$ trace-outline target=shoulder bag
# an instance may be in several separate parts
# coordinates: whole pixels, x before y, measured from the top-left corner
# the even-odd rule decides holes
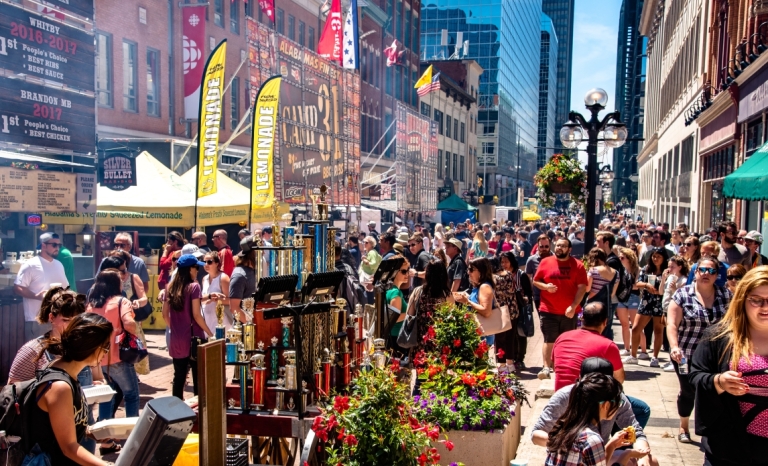
[[[404,321],[397,338],[397,344],[406,349],[413,348],[419,345],[418,336],[418,326],[417,322],[418,306],[422,293],[422,287],[418,287],[411,295],[408,304],[408,310]],[[415,312],[411,315],[411,308]]]
[[[119,357],[121,361],[130,364],[135,364],[141,361],[148,356],[148,352],[140,338],[126,331],[123,325],[122,318],[123,315],[121,311],[123,298],[121,297],[118,305],[118,309],[120,324],[123,331],[118,337],[119,341]]]
[[[153,310],[152,305],[149,298],[146,305],[134,309],[134,320],[138,322],[144,321],[151,315]],[[132,302],[139,299],[134,285],[134,281],[135,274],[131,274],[131,278],[132,295],[130,299]]]
[[[529,296],[529,302],[526,303],[523,297],[523,287],[522,289],[523,271],[518,270],[520,286],[520,289],[516,291],[519,308],[519,315],[517,321],[516,329],[519,337],[523,338],[532,337],[534,336],[535,329],[533,317],[533,305]]]
[[[489,336],[504,332],[512,328],[508,306],[504,305],[505,306],[493,306],[490,317],[484,317],[478,313],[474,314],[483,331],[482,336]],[[494,297],[493,304],[497,303]]]

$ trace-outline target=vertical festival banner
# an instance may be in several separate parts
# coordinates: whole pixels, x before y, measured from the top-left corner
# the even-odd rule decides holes
[[[251,199],[251,210],[271,207],[275,197],[274,174],[274,165],[273,161],[275,140],[275,133],[278,115],[278,107],[282,76],[278,74],[266,80],[257,94],[253,108],[252,120]]]
[[[202,80],[199,107],[198,151],[197,172],[197,190],[196,198],[200,198],[217,193],[217,183],[216,176],[218,160],[218,149],[224,89],[226,85],[225,78],[226,38],[218,44],[209,57],[205,67]]]
[[[342,65],[343,56],[342,55],[343,29],[343,24],[340,0],[332,0],[331,7],[321,36],[319,40],[317,52],[320,56],[329,60],[337,62]]]
[[[207,6],[185,6],[182,10],[182,28],[183,38],[182,42],[184,98],[185,119],[192,120],[198,117],[198,109],[200,92],[204,66],[203,50],[205,49],[205,18]]]

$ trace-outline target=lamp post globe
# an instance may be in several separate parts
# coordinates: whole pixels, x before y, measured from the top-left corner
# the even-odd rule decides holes
[[[625,125],[614,120],[613,120],[607,124],[603,132],[604,143],[609,147],[614,148],[618,148],[624,145],[628,136],[628,132]]]
[[[605,90],[598,88],[592,88],[586,95],[584,100],[587,107],[598,106],[602,108],[605,108],[608,102],[608,96]]]
[[[584,133],[582,128],[579,124],[572,121],[569,121],[564,124],[560,131],[560,139],[563,146],[569,149],[575,149],[582,142]]]

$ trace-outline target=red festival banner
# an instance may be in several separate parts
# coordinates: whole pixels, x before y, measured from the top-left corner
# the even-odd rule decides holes
[[[274,0],[259,0],[259,4],[262,11],[269,19],[271,23],[275,22]]]
[[[326,23],[318,44],[318,54],[322,57],[342,64],[342,59],[343,23],[341,9],[341,0],[332,0],[331,9],[326,20]]]
[[[183,36],[182,46],[184,86],[184,112],[186,120],[197,120],[200,102],[200,92],[205,63],[205,22],[206,6],[195,7],[187,6],[182,9],[183,24],[182,28]]]

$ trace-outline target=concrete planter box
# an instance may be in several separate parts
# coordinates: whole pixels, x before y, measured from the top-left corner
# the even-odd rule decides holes
[[[516,414],[505,430],[491,433],[472,431],[448,431],[448,438],[454,445],[453,451],[449,452],[442,443],[438,443],[436,447],[441,456],[439,463],[445,465],[454,462],[461,462],[468,466],[508,466],[511,460],[515,458],[516,452],[521,439],[521,407],[518,401],[516,408]]]

